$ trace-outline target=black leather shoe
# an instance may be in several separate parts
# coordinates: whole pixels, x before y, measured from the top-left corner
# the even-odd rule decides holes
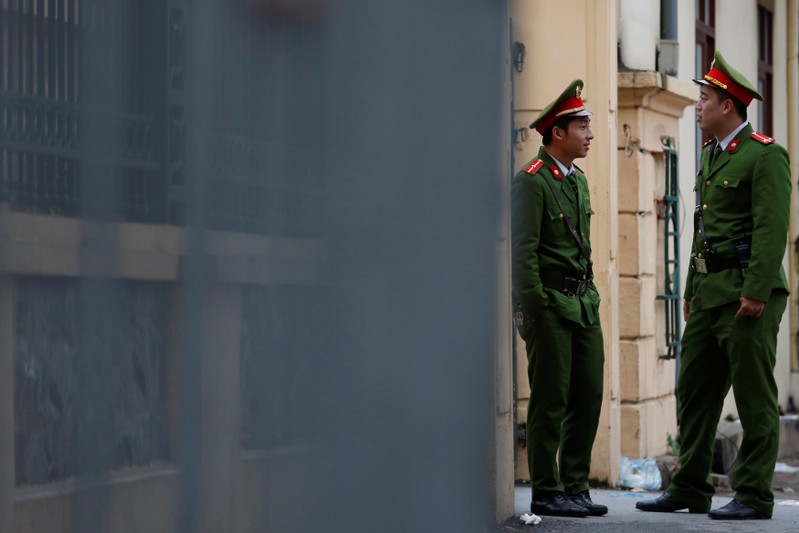
[[[558,492],[545,496],[547,497],[534,498],[531,504],[531,510],[534,514],[546,516],[584,517],[589,515],[589,510],[575,503],[562,492]]]
[[[680,500],[674,497],[667,492],[664,492],[661,496],[653,500],[644,500],[636,503],[636,508],[643,511],[656,512],[673,512],[682,510],[687,508],[690,513],[706,513],[705,509],[695,507],[691,507]]]
[[[568,496],[571,501],[582,507],[586,508],[591,516],[601,516],[607,514],[608,510],[607,506],[594,503],[591,499],[589,491],[587,490],[575,495]]]
[[[731,520],[762,519],[769,519],[772,518],[763,514],[751,507],[734,499],[730,503],[718,509],[712,510],[708,513],[709,517],[714,519]]]

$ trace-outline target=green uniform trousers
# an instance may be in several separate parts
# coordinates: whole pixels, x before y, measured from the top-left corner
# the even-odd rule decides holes
[[[587,490],[592,448],[597,429],[603,390],[604,347],[601,327],[598,320],[587,327],[558,316],[548,307],[535,320],[531,328],[523,332],[528,358],[528,376],[531,388],[527,420],[528,463],[531,475],[533,495],[564,491],[568,494],[575,494]],[[558,449],[560,453],[558,469],[557,457]]]
[[[681,365],[678,380],[681,452],[680,465],[668,490],[670,494],[692,507],[709,510],[714,489],[710,474],[713,457],[716,430],[727,391],[732,387],[743,430],[743,439],[731,476],[731,486],[737,500],[768,516],[772,516],[773,504],[772,479],[779,446],[779,416],[776,385],[773,375],[775,365],[777,334],[781,318],[786,307],[787,295],[782,291],[773,291],[760,318],[748,317],[736,320],[734,316],[740,305],[738,301],[706,309],[691,311],[682,340]]]

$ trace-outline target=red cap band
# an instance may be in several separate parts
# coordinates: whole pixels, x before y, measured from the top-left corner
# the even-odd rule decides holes
[[[705,80],[718,87],[726,91],[747,106],[751,103],[753,96],[752,94],[716,68],[712,68],[704,77]]]
[[[535,129],[542,135],[546,132],[548,128],[552,126],[556,120],[562,116],[584,110],[584,103],[580,97],[571,97],[566,99],[562,102],[545,117],[539,121],[539,123],[535,125]]]

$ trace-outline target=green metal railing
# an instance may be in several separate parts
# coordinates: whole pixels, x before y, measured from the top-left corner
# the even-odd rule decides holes
[[[679,245],[680,229],[679,210],[678,153],[674,147],[672,137],[661,137],[665,160],[665,190],[663,198],[659,202],[659,208],[658,217],[664,221],[664,291],[656,298],[665,303],[665,339],[666,353],[660,357],[668,360],[678,358],[681,347],[680,301],[681,297],[680,284],[680,260]]]

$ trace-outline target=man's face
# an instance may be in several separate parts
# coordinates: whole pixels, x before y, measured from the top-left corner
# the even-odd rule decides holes
[[[594,138],[590,127],[590,119],[587,117],[579,117],[569,122],[565,130],[561,129],[562,136],[559,148],[574,159],[585,157],[590,147],[590,142]]]
[[[727,99],[721,98],[719,94],[707,86],[702,85],[700,89],[700,97],[696,105],[696,120],[701,130],[712,133],[716,131],[722,122],[724,105]]]

